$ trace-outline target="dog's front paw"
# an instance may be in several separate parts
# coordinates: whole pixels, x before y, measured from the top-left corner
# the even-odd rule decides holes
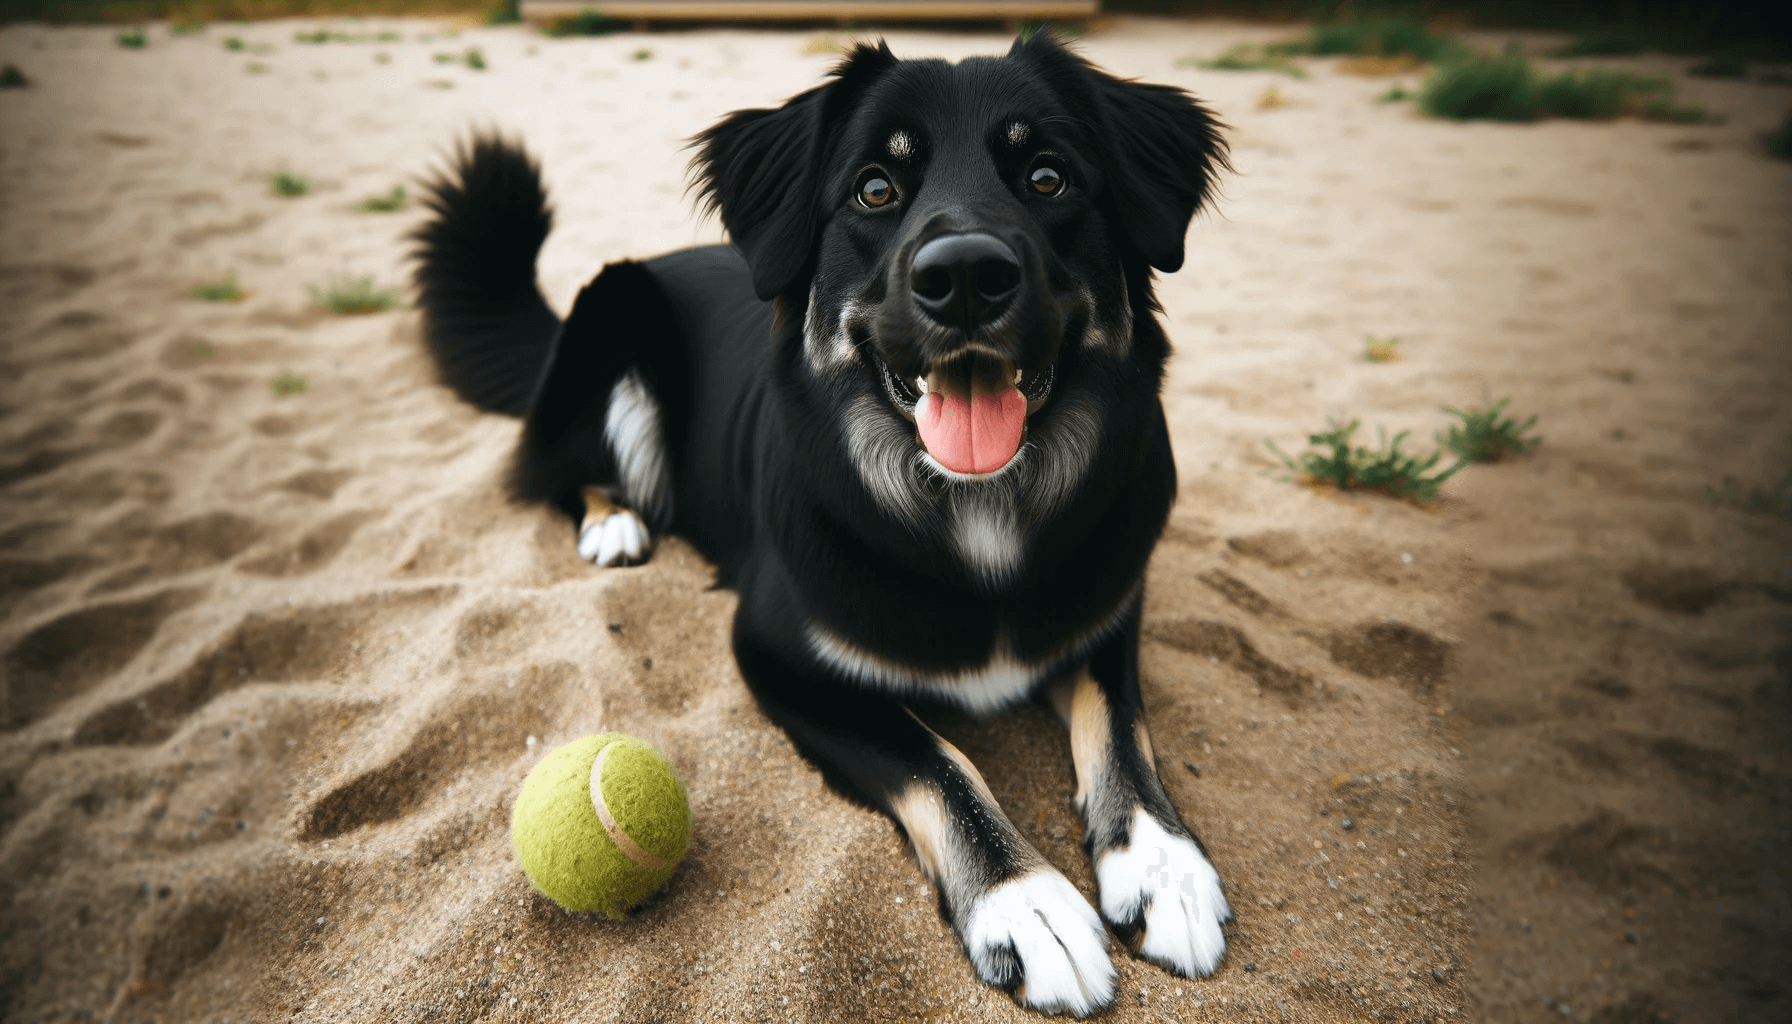
[[[1111,1003],[1115,990],[1115,970],[1106,952],[1107,936],[1095,911],[1069,881],[1052,869],[1004,883],[978,898],[968,914],[964,935],[968,955],[982,979],[989,985],[1010,992],[1021,1005],[1045,1012],[1069,1011],[1080,1018]]]
[[[581,557],[600,567],[635,565],[645,562],[651,552],[651,534],[642,520],[632,510],[618,509],[600,519],[590,517],[586,519],[578,541],[578,552]]]
[[[1182,976],[1191,978],[1213,974],[1224,956],[1225,938],[1221,925],[1231,917],[1215,868],[1192,840],[1168,833],[1142,808],[1135,813],[1128,846],[1111,848],[1099,857],[1095,869],[1102,915],[1135,954]]]

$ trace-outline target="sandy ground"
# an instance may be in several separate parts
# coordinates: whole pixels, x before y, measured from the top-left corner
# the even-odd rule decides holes
[[[976,983],[888,822],[832,794],[755,709],[726,652],[733,596],[676,540],[644,568],[595,572],[577,561],[566,523],[500,497],[514,422],[477,414],[432,382],[412,312],[336,318],[311,310],[306,287],[346,273],[399,284],[416,211],[357,213],[354,201],[420,174],[469,125],[503,126],[542,156],[560,215],[541,262],[545,293],[559,307],[602,262],[717,238],[683,200],[683,140],[729,108],[779,102],[827,66],[798,33],[723,31],[551,41],[514,28],[432,38],[438,24],[337,25],[402,41],[294,46],[295,22],[220,27],[123,51],[106,30],[5,28],[0,53],[37,83],[0,96],[0,1017],[10,1021],[1023,1020],[1030,1016]],[[1238,172],[1160,292],[1177,354],[1165,394],[1184,482],[1147,594],[1146,692],[1167,786],[1212,850],[1239,915],[1221,974],[1193,984],[1124,957],[1115,1020],[1782,1020],[1791,1014],[1785,862],[1792,522],[1712,502],[1710,486],[1776,484],[1792,464],[1792,166],[1765,159],[1754,139],[1792,104],[1786,89],[1682,79],[1682,95],[1726,114],[1724,126],[1439,124],[1370,100],[1388,86],[1316,64],[1309,80],[1177,69],[1174,63],[1274,29],[1120,21],[1083,46],[1112,71],[1191,87],[1230,122]],[[662,896],[626,923],[563,913],[529,891],[507,851],[507,807],[524,773],[552,745],[612,727],[661,743],[689,780],[697,822],[693,851]],[[1430,437],[1447,406],[1510,395],[1547,440],[1531,459],[1463,471],[1435,509],[1278,482],[1263,439],[1292,448],[1333,414]],[[1086,892],[1066,738],[1046,711],[1031,708],[991,722],[945,722],[1025,832]],[[898,54],[956,57],[1000,49],[996,36],[892,34]],[[206,304],[185,292],[232,269],[251,294],[240,304]],[[266,177],[285,168],[319,183],[302,199],[271,197]],[[1401,361],[1363,362],[1364,335],[1398,335]],[[432,59],[481,47],[485,72]],[[310,390],[280,398],[270,378],[302,374]],[[1623,65],[1678,77],[1680,62],[1642,59]],[[1271,84],[1291,106],[1258,109]]]

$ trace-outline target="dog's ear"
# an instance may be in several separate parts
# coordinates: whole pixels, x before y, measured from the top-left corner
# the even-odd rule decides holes
[[[898,61],[882,40],[874,47],[861,43],[832,70],[830,82],[797,95],[778,108],[737,110],[693,139],[699,150],[692,164],[696,188],[706,209],[717,214],[749,264],[756,293],[763,301],[775,298],[803,279],[809,272],[821,220],[819,186],[826,171],[832,134],[866,86]]]
[[[1047,31],[1015,44],[1011,54],[1036,62],[1071,106],[1085,116],[1098,134],[1089,140],[1103,156],[1103,167],[1118,216],[1133,245],[1151,266],[1168,273],[1180,269],[1184,259],[1184,240],[1190,219],[1210,198],[1218,171],[1230,168],[1220,124],[1209,110],[1180,88],[1119,79],[1102,72],[1058,43]]]

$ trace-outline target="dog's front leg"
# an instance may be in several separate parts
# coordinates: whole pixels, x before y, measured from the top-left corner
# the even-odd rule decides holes
[[[1076,801],[1085,818],[1084,848],[1092,860],[1102,916],[1135,954],[1186,978],[1213,974],[1224,956],[1225,940],[1222,923],[1232,917],[1217,874],[1202,845],[1178,815],[1159,778],[1141,703],[1138,682],[1138,613],[1135,609],[1118,635],[1098,647],[1085,670],[1053,686],[1053,703],[1070,728],[1077,781]]]
[[[1000,808],[980,774],[962,753],[927,727],[898,701],[847,682],[793,667],[736,634],[736,657],[761,705],[806,755],[892,818],[906,834],[923,871],[939,890],[941,908],[983,982],[1010,993],[1020,1005],[1047,1012],[1068,1011],[1082,1017],[1111,1003],[1116,979],[1100,918],[1076,888],[1023,837]]]

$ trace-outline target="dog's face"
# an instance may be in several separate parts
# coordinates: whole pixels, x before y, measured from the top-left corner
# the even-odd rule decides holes
[[[1134,320],[1150,316],[1149,268],[1177,269],[1188,219],[1205,199],[1223,148],[1210,115],[1180,90],[1123,82],[1097,71],[1041,33],[997,59],[898,61],[886,47],[859,47],[836,69],[834,80],[774,110],[738,111],[701,137],[700,182],[748,260],[759,296],[779,301],[782,316],[802,319],[802,366],[812,404],[840,427],[847,455],[878,506],[912,526],[933,521],[966,559],[992,577],[1008,576],[1027,533],[1081,488],[1105,439],[1140,418],[1124,399],[1154,400],[1164,352],[1160,333],[1137,345]]]

